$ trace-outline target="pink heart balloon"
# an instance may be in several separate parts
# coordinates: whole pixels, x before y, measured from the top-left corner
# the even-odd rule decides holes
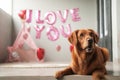
[[[56,48],[57,51],[60,51],[61,50],[61,46],[59,44]]]

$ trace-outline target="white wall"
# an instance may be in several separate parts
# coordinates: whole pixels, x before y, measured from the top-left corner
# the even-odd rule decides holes
[[[0,62],[2,62],[6,59],[8,54],[7,53],[7,46],[11,44],[11,36],[12,30],[11,32],[12,28],[12,26],[11,28],[12,24],[11,22],[12,22],[11,14],[12,12],[12,2],[7,0],[2,1],[4,0],[0,0]]]
[[[12,0],[0,0],[0,38],[0,62],[4,60],[5,59],[7,55],[6,48],[11,42],[11,33],[14,30],[16,36],[21,26],[21,22],[18,16],[18,11],[22,9],[28,9],[37,10],[41,10],[42,14],[42,15],[48,11],[53,11],[69,9],[76,8],[76,7],[80,9],[79,12],[81,19],[81,21],[77,22],[73,22],[70,20],[69,19],[67,23],[70,23],[72,26],[72,30],[74,30],[80,28],[92,28],[95,30],[97,30],[97,11],[96,0],[70,0],[72,1],[66,0],[42,0],[44,1],[38,0],[34,0],[36,1],[30,0],[13,0],[13,6],[12,4]],[[69,61],[70,59],[70,53],[68,48],[69,46],[67,39],[66,39],[61,36],[60,35],[60,39],[54,42],[51,41],[47,39],[46,35],[46,31],[45,29],[43,33],[41,39],[35,39],[35,31],[36,30],[32,29],[31,34],[37,46],[45,48],[46,52],[46,61]],[[113,28],[112,26],[113,33],[112,31],[113,39],[113,60],[120,60],[120,53],[119,55],[120,49],[119,51],[120,45],[120,38],[119,40],[120,32],[120,15],[119,17],[120,11],[119,7],[120,0],[112,0],[112,19]],[[13,13],[14,23],[14,27],[15,28],[11,27],[11,16],[9,15],[12,15],[12,5],[13,7]],[[61,45],[62,48],[60,52],[58,52],[56,51],[56,47],[57,45]],[[61,23],[56,23],[56,26],[59,27]],[[14,38],[16,37],[13,34]],[[33,22],[32,25],[34,24]],[[47,26],[49,27],[48,24]],[[116,35],[118,36],[115,36]]]
[[[118,35],[117,33],[118,41],[118,51],[119,61],[120,63],[120,8],[119,10],[120,6],[119,3],[120,5],[120,0],[117,0],[117,24],[118,30],[117,28]]]
[[[12,15],[12,0],[0,0],[0,8],[6,12],[7,14]]]
[[[41,15],[44,15],[46,12],[51,11],[55,11],[68,9],[79,8],[79,14],[81,18],[81,21],[77,22],[72,22],[70,17],[69,15],[69,20],[67,20],[67,23],[70,23],[72,27],[72,31],[76,29],[83,28],[91,28],[95,30],[97,30],[97,11],[96,0],[13,0],[13,14],[14,22],[15,34],[17,35],[18,32],[21,27],[21,22],[18,16],[18,11],[24,9],[41,10]],[[43,31],[40,39],[36,39],[35,36],[35,31],[32,26],[32,28],[31,33],[32,37],[37,45],[39,47],[40,47],[44,48],[46,53],[45,58],[46,61],[57,61],[61,62],[70,61],[70,56],[69,45],[70,45],[66,38],[62,37],[60,33],[60,38],[56,41],[51,41],[47,39],[46,32],[47,27],[49,27],[46,23],[46,27],[44,31]],[[61,50],[59,51],[60,52],[56,51],[56,46],[59,45],[61,46]],[[57,22],[55,25],[58,29],[62,23]],[[31,23],[31,25],[34,25],[34,23]],[[65,23],[64,25],[66,25]]]
[[[119,10],[120,5],[118,4],[120,4],[120,0],[117,0],[117,18],[118,30],[118,36],[119,40],[118,45],[119,43],[119,49],[120,47],[120,37],[119,39],[120,35],[120,14],[119,16],[120,12],[120,8]],[[120,55],[119,53],[119,57],[120,59]],[[120,48],[119,51],[120,53]]]
[[[113,29],[112,33],[113,43],[112,41],[113,45],[113,61],[116,62],[120,62],[120,53],[119,55],[120,51],[120,26],[119,28],[120,24],[120,14],[119,16],[120,12],[120,8],[119,10],[120,5],[118,4],[120,4],[120,0],[112,0],[112,31]]]

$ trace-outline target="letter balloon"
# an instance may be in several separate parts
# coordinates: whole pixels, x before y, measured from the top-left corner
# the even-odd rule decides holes
[[[26,13],[26,21],[27,23],[31,23],[32,19],[32,10],[27,10]]]
[[[75,8],[70,10],[72,16],[72,20],[75,22],[80,21],[79,13],[77,12],[79,12],[79,8]]]
[[[45,21],[40,19],[41,17],[41,12],[42,11],[38,10],[36,12],[36,23],[41,24],[45,23],[43,22]]]
[[[55,24],[56,20],[56,14],[53,12],[47,12],[45,15],[45,20],[47,23],[47,24],[51,25]]]
[[[41,33],[45,27],[46,26],[40,26],[40,27],[36,25],[34,28],[35,28],[36,32],[36,39],[40,39],[41,35]]]
[[[50,26],[47,30],[47,35],[49,40],[54,41],[55,41],[59,38],[59,34],[58,29],[53,26]]]
[[[66,27],[67,29],[66,28],[67,31],[65,33],[65,29],[62,24],[61,28],[60,26],[61,32],[61,34],[66,38],[68,38],[70,36],[71,32],[71,27],[69,23]]]
[[[64,23],[65,23],[68,17],[68,14],[69,10],[67,8],[65,11],[64,9],[64,13],[63,15],[61,11],[59,11],[57,12],[59,17],[60,17],[60,20]]]

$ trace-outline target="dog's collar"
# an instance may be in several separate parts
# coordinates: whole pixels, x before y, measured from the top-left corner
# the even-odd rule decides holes
[[[72,52],[74,48],[74,45],[70,45],[70,51]]]

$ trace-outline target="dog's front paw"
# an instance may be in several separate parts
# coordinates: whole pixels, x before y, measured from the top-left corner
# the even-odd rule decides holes
[[[62,78],[64,76],[62,72],[63,71],[59,71],[55,73],[55,78],[58,79]]]

